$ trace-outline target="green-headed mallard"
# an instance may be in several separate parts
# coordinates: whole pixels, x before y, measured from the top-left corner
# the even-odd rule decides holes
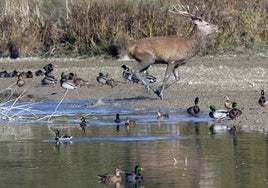
[[[159,110],[157,113],[157,119],[169,119],[169,115],[168,114],[164,114]]]
[[[99,74],[97,78],[97,82],[103,84],[101,85],[105,85],[107,81],[107,77],[103,74],[105,73],[99,72]]]
[[[120,66],[124,69],[123,70],[122,75],[124,79],[125,77],[125,79],[130,81],[134,83],[138,83],[139,81],[135,75],[130,72],[129,67],[128,67],[125,65]]]
[[[87,125],[86,121],[84,117],[81,117],[81,121],[80,126],[81,128],[83,133],[85,133]]]
[[[190,106],[187,110],[187,113],[192,116],[197,116],[199,114],[200,110],[199,105],[198,107],[199,99],[200,98],[196,97],[194,103],[195,105],[191,107]]]
[[[122,179],[120,174],[125,172],[123,172],[123,171],[117,168],[116,170],[115,168],[115,174],[109,173],[104,174],[102,175],[98,175],[97,177],[100,181],[101,182],[106,184],[115,183],[121,182],[121,178]]]
[[[76,89],[77,89],[77,86],[73,83],[67,81],[67,76],[63,73],[65,72],[62,72],[61,77],[60,83],[62,88],[63,88],[67,90],[73,89],[71,90]]]
[[[230,97],[226,96],[224,98],[225,100],[224,105],[227,110],[233,109],[232,108],[232,101],[228,98]]]
[[[120,122],[121,124],[120,114],[118,113],[117,112],[115,120],[113,121],[119,124]]]
[[[66,141],[70,141],[73,137],[68,135],[60,135],[60,133],[58,129],[56,129],[54,130],[55,136],[55,140],[58,141],[64,141],[62,142]]]
[[[135,183],[137,181],[141,181],[143,179],[143,175],[141,173],[142,170],[144,170],[141,166],[137,165],[136,165],[134,172],[130,171],[132,172],[126,172],[125,175],[125,179],[127,183]]]
[[[259,105],[264,108],[268,103],[264,95],[264,90],[261,90],[261,95],[258,101]]]
[[[232,120],[236,120],[242,113],[242,111],[241,110],[237,108],[237,104],[238,103],[234,102],[233,101],[232,108],[229,112],[229,118]]]
[[[210,110],[209,115],[212,119],[213,118],[217,120],[223,119],[223,118],[227,117],[228,113],[228,111],[224,110],[216,110],[216,107],[214,105],[210,105],[209,107],[211,111]]]

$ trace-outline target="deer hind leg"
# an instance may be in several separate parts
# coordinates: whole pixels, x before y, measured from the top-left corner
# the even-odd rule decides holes
[[[144,73],[143,75],[143,71],[145,70],[151,65],[155,62],[155,58],[151,56],[149,57],[145,60],[139,62],[136,66],[131,69],[131,72],[145,85],[148,92],[149,92],[150,88],[151,89],[155,92],[156,92],[156,89],[152,87],[147,79],[146,78]]]
[[[172,64],[168,64],[167,67],[164,77],[164,79],[162,85],[158,91],[157,89],[155,93],[162,99],[163,99],[163,95],[164,89],[168,87],[177,81],[178,75],[178,73],[177,66]]]

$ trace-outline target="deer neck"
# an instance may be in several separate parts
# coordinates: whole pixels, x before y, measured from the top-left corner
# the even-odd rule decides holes
[[[200,31],[198,30],[196,26],[195,26],[188,37],[189,42],[191,47],[188,53],[189,57],[191,57],[197,54],[206,44],[207,39],[207,35],[205,35]]]

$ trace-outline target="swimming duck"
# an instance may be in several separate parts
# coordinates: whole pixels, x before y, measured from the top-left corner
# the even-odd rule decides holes
[[[264,95],[264,90],[261,90],[261,95],[258,101],[259,105],[264,108],[268,103]]]
[[[209,115],[212,119],[213,118],[217,120],[223,119],[223,118],[227,117],[228,113],[228,111],[222,110],[216,110],[216,107],[214,105],[210,105],[209,107],[211,111],[210,110]]]
[[[123,70],[122,74],[123,78],[124,78],[134,83],[138,83],[139,81],[135,75],[130,72],[129,67],[125,66],[127,65],[123,65],[120,67],[124,69]]]
[[[121,124],[120,114],[118,112],[116,115],[116,119],[113,121],[119,124],[120,122]]]
[[[60,136],[60,133],[58,129],[56,129],[54,130],[55,136],[55,140],[58,141],[70,141],[73,137],[72,136],[64,135]]]
[[[224,98],[225,100],[224,105],[227,110],[233,109],[232,108],[232,101],[228,98],[230,97],[226,96]]]
[[[76,89],[77,89],[77,86],[73,83],[68,82],[66,79],[66,74],[65,76],[64,72],[62,72],[61,77],[60,83],[62,88],[66,89],[67,90],[73,89],[71,90]]]
[[[130,128],[131,127],[135,127],[136,125],[136,124],[135,120],[131,119],[128,117],[127,116],[125,123],[125,125],[127,129],[128,132]]]
[[[169,119],[169,115],[168,114],[164,114],[160,111],[158,111],[157,114],[157,119]]]
[[[121,178],[122,179],[120,174],[125,172],[123,172],[123,171],[117,168],[116,170],[115,168],[115,174],[109,173],[104,174],[102,175],[98,175],[97,177],[100,181],[101,182],[106,184],[115,183],[121,182]]]
[[[237,108],[237,103],[235,102],[232,103],[232,108],[229,112],[229,114],[228,114],[230,119],[232,120],[236,120],[242,113],[242,111],[241,110]]]
[[[187,113],[192,116],[197,116],[199,114],[200,110],[199,105],[198,107],[199,99],[200,98],[196,97],[194,103],[196,104],[194,106],[190,107],[187,109]]]
[[[137,165],[136,166],[134,172],[126,172],[125,175],[125,179],[127,183],[135,183],[137,181],[141,181],[143,178],[142,174],[140,173],[143,169],[144,170],[141,166]]]
[[[82,128],[82,132],[85,133],[85,132],[87,125],[86,121],[84,117],[81,117],[81,121],[80,126]]]

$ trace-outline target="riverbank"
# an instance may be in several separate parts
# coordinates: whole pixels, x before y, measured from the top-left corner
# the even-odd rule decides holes
[[[163,100],[161,100],[153,93],[148,94],[143,85],[130,83],[122,78],[122,70],[121,66],[124,64],[131,67],[135,66],[136,62],[132,61],[119,61],[115,59],[94,58],[88,59],[44,59],[32,58],[12,60],[13,59],[0,59],[0,66],[2,70],[12,71],[15,69],[19,71],[30,71],[35,72],[51,62],[55,67],[53,73],[59,80],[61,72],[69,73],[70,72],[77,73],[79,77],[89,82],[87,84],[69,92],[64,100],[83,100],[94,99],[96,100],[105,99],[117,101],[121,101],[128,107],[138,109],[183,109],[193,105],[195,97],[200,97],[199,107],[204,111],[208,110],[209,105],[214,104],[218,109],[223,109],[224,97],[229,96],[231,100],[236,101],[239,107],[243,112],[242,116],[235,122],[228,122],[239,126],[242,131],[251,132],[268,132],[268,123],[267,109],[261,111],[258,101],[261,89],[265,90],[267,95],[268,81],[268,53],[258,53],[249,55],[230,55],[214,56],[196,57],[192,59],[185,65],[179,68],[179,72],[181,78],[177,83],[165,90]],[[24,91],[28,96],[21,98],[21,101],[59,100],[63,97],[65,90],[61,88],[59,82],[53,86],[45,86],[41,85],[42,76],[38,77],[27,79],[24,87],[19,89],[15,85],[17,78],[0,78],[1,83],[0,90],[3,98],[4,90],[10,86],[18,93]],[[149,73],[157,77],[156,87],[161,85],[166,66],[164,65],[154,65],[149,69]],[[116,86],[112,87],[98,84],[96,78],[100,71],[106,73],[117,82]]]

